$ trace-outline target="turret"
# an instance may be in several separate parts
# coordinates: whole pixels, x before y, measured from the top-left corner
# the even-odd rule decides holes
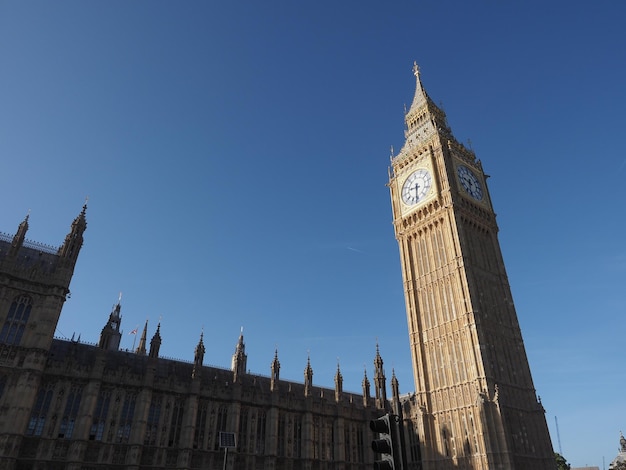
[[[106,350],[118,350],[121,340],[121,333],[120,329],[121,325],[121,293],[117,303],[113,308],[109,316],[109,318],[106,324],[102,329],[98,346],[99,347]]]
[[[158,323],[157,328],[157,329],[151,340],[150,344],[149,357],[153,358],[157,358],[158,357],[161,344],[162,341],[160,333],[160,323]]]
[[[394,414],[399,415],[401,414],[399,384],[398,380],[395,374],[395,369],[392,369],[391,387],[392,391],[392,409]]]
[[[247,355],[245,353],[245,346],[243,338],[243,326],[241,330],[237,345],[236,344],[235,352],[232,357],[231,368],[233,372],[233,382],[237,382],[246,372],[247,359]]]
[[[62,255],[68,253],[64,247],[58,248],[25,239],[29,229],[30,216],[28,213],[19,225],[16,233],[12,236],[0,235],[0,274],[5,280],[0,298],[0,311],[3,322],[0,326],[0,342],[12,345],[35,349],[47,350],[52,342],[63,304],[68,297],[70,284],[79,250],[74,250],[71,260]],[[69,247],[71,239],[78,240],[76,247],[82,244],[82,235],[86,227],[85,216],[86,206],[73,223],[70,233],[66,238],[65,247]]]
[[[79,253],[83,243],[83,235],[87,227],[86,218],[86,213],[87,205],[85,203],[80,214],[76,217],[72,223],[70,232],[67,235],[63,244],[59,249],[58,253],[60,257],[71,264],[75,264]]]
[[[370,381],[369,381],[367,376],[366,369],[364,371],[364,377],[362,382],[363,396],[363,404],[366,408],[369,404],[370,398]]]
[[[311,394],[313,382],[312,383],[313,377],[313,371],[310,362],[310,354],[307,359],[307,365],[304,371],[305,396],[309,396]]]
[[[270,389],[273,391],[278,389],[279,376],[280,368],[280,363],[278,360],[277,350],[276,348],[274,358],[271,365],[271,380]]]
[[[12,240],[11,247],[9,252],[9,256],[15,256],[24,243],[25,237],[29,227],[28,222],[29,214],[27,214],[24,220],[19,224],[18,229]]]
[[[335,382],[335,399],[337,402],[341,400],[341,396],[343,391],[343,377],[340,371],[339,361],[337,364],[337,369],[334,380]]]
[[[385,409],[387,405],[386,388],[386,380],[383,367],[383,361],[380,355],[378,342],[376,345],[376,356],[374,360],[375,371],[374,376],[375,393],[376,401],[376,407],[380,409]]]
[[[203,360],[205,352],[205,347],[203,343],[203,332],[202,332],[198,343],[194,351],[194,365],[192,375],[195,378],[199,373],[203,365]]]

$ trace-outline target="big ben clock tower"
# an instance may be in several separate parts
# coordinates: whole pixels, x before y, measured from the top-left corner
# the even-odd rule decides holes
[[[498,228],[481,163],[474,154],[455,139],[447,123],[445,113],[434,104],[422,86],[418,68],[415,64],[416,87],[415,96],[406,117],[405,143],[397,155],[392,155],[389,184],[393,211],[393,221],[400,252],[416,393],[411,417],[421,444],[421,458],[424,469],[494,469],[535,470],[555,468],[554,456],[542,405],[536,395],[497,236]]]

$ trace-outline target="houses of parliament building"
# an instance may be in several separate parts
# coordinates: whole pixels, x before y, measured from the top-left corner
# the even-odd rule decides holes
[[[389,411],[400,416],[403,424],[407,470],[544,470],[556,468],[543,408],[535,391],[497,237],[498,228],[480,160],[453,137],[443,111],[433,103],[422,85],[419,69],[415,65],[416,91],[410,108],[405,115],[405,144],[391,159],[389,178],[394,230],[399,246],[416,392],[401,396],[397,379],[392,373],[390,400],[381,356],[377,347],[374,357],[373,393],[366,373],[363,378],[361,394],[344,393],[340,368],[335,372],[335,388],[315,387],[310,362],[305,365],[303,383],[281,380],[278,353],[273,356],[268,376],[248,373],[243,333],[236,343],[230,370],[205,366],[202,334],[195,347],[193,362],[182,362],[159,357],[160,324],[150,336],[146,324],[136,351],[120,350],[121,306],[118,302],[104,322],[98,345],[53,337],[87,229],[86,205],[74,221],[60,248],[27,241],[28,215],[12,235],[0,233],[0,470],[138,470],[161,469],[314,470],[359,470],[372,468],[375,457],[369,445],[373,437],[367,422]]]
[[[60,249],[27,241],[28,215],[13,236],[0,234],[0,461],[0,469],[35,470],[155,469],[159,468],[200,469],[266,469],[363,469],[371,467],[369,420],[379,416],[389,405],[382,359],[377,349],[375,358],[374,397],[370,396],[370,381],[364,375],[362,396],[343,393],[342,374],[337,367],[334,390],[314,386],[310,360],[304,370],[304,384],[280,380],[280,363],[276,352],[267,377],[248,373],[243,333],[238,339],[230,370],[203,366],[205,349],[201,335],[195,348],[193,363],[159,358],[161,339],[159,325],[148,344],[146,323],[136,351],[120,350],[121,303],[116,303],[103,328],[97,346],[74,340],[62,340],[53,337],[86,230],[86,206],[82,209]],[[396,404],[399,398],[397,380],[392,378]]]

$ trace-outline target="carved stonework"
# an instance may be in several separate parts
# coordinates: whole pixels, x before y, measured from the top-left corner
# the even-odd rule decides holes
[[[493,468],[516,468],[553,469],[553,453],[545,416],[537,412],[538,405],[497,237],[498,229],[482,165],[473,152],[455,139],[443,111],[429,97],[422,84],[419,68],[415,67],[416,87],[413,101],[405,116],[405,143],[397,155],[392,155],[389,182],[395,232],[399,244],[416,391],[422,404],[427,404],[430,418],[425,420],[419,439],[428,444],[423,450],[423,467],[447,469],[459,467],[486,470]],[[531,429],[523,449],[512,448],[515,438],[510,430],[519,427]],[[456,453],[452,451],[452,442],[461,444],[465,437],[468,452]],[[532,449],[533,460],[529,461],[527,449]]]

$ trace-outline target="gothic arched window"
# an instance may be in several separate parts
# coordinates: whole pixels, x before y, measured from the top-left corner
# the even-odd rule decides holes
[[[11,345],[19,345],[32,308],[31,297],[24,295],[22,295],[15,298],[11,304],[6,320],[0,332],[0,343]]]
[[[38,392],[35,404],[32,410],[31,416],[26,433],[29,436],[41,436],[45,425],[53,395],[54,389],[54,384],[49,383],[41,386]]]

